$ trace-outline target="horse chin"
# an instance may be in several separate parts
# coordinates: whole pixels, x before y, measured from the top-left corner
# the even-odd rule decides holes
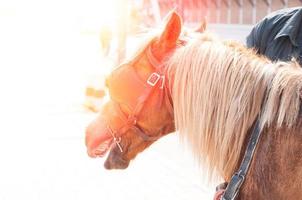
[[[121,154],[118,148],[117,147],[113,147],[110,151],[108,156],[104,164],[105,169],[109,170],[114,169],[126,169],[129,165],[130,161],[128,160],[123,159]]]

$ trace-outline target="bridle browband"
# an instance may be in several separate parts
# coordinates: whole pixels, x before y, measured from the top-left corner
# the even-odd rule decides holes
[[[138,98],[138,101],[135,107],[131,112],[132,113],[128,115],[122,111],[120,104],[112,99],[112,100],[120,118],[123,120],[123,124],[119,129],[115,130],[107,124],[107,129],[113,139],[113,141],[117,146],[122,153],[123,149],[120,143],[121,141],[121,136],[129,130],[131,129],[139,136],[145,141],[155,141],[163,135],[152,136],[140,127],[137,122],[139,118],[141,112],[152,93],[158,89],[160,93],[160,99],[157,103],[160,107],[164,100],[166,104],[169,112],[169,113],[173,115],[173,108],[169,90],[166,83],[166,78],[164,70],[163,64],[156,59],[152,52],[151,47],[147,47],[145,50],[149,62],[152,66],[154,71],[150,74],[146,81],[147,87]],[[133,66],[138,58],[134,61],[130,62]],[[139,74],[134,74],[137,76]]]

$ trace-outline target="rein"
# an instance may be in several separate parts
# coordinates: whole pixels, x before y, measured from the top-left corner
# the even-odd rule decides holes
[[[259,139],[261,135],[260,125],[260,121],[259,116],[258,116],[253,126],[253,130],[250,137],[245,153],[240,166],[237,172],[235,172],[231,179],[229,183],[224,183],[224,189],[226,186],[226,188],[223,194],[221,194],[221,189],[223,192],[223,188],[218,188],[217,195],[216,195],[219,200],[235,200],[237,197],[240,189],[242,185],[243,184],[253,157],[254,156],[257,145],[259,143]]]
[[[166,78],[163,72],[163,64],[158,61],[155,57],[152,52],[151,47],[149,47],[145,50],[148,59],[154,70],[149,76],[146,81],[148,87],[144,90],[137,100],[138,101],[135,107],[132,111],[130,115],[128,115],[121,110],[120,104],[112,99],[120,117],[124,122],[124,123],[119,129],[115,130],[107,124],[107,129],[113,139],[113,141],[118,147],[121,153],[123,149],[120,143],[121,141],[121,136],[129,130],[131,129],[139,136],[145,141],[155,141],[161,137],[161,134],[157,136],[152,136],[140,127],[137,122],[139,118],[140,114],[144,107],[147,100],[148,100],[152,93],[159,89],[160,95],[160,99],[157,104],[160,107],[165,99],[168,109],[171,114],[173,113],[173,108],[171,100],[168,96],[165,98],[163,93],[169,94],[169,90],[164,82]],[[138,73],[134,75],[138,77]]]

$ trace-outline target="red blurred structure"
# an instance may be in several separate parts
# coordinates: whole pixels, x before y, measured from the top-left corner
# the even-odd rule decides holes
[[[155,16],[155,18],[159,18],[165,16],[171,9],[175,8],[186,22],[197,22],[206,16],[210,23],[237,24],[254,24],[266,15],[273,11],[284,8],[289,7],[302,6],[302,0],[145,0],[144,2],[145,8],[156,7],[154,4],[157,3],[160,10],[159,16]],[[158,15],[159,13],[153,12],[154,15]]]
[[[302,0],[117,0],[119,7],[118,7],[115,38],[117,45],[116,49],[113,49],[116,66],[125,60],[128,46],[132,45],[129,39],[133,35],[144,30],[145,27],[156,27],[169,12],[174,9],[180,14],[186,26],[195,26],[206,18],[207,23],[220,25],[223,24],[232,24],[227,26],[229,32],[234,27],[233,25],[252,25],[265,16],[273,11],[288,7],[302,6]],[[86,93],[87,101],[86,105],[89,109],[97,111],[100,103],[104,95],[104,90],[97,88],[101,86],[93,86],[92,88],[88,87],[86,89]],[[101,35],[100,40],[105,57],[110,53],[110,43],[113,37],[108,31],[104,30],[99,34]],[[239,26],[235,26],[235,30],[239,29]]]

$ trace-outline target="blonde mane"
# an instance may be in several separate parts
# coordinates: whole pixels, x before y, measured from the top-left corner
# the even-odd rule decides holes
[[[219,176],[228,180],[235,171],[239,161],[241,151],[248,132],[257,116],[260,116],[261,128],[274,125],[278,128],[284,125],[291,126],[295,124],[298,116],[300,105],[300,93],[302,85],[302,70],[296,62],[280,62],[274,63],[239,44],[230,42],[223,42],[206,32],[199,38],[176,50],[168,64],[168,77],[171,82],[172,97],[173,101],[176,127],[182,138],[188,142],[192,148],[194,155],[207,171],[209,180],[213,180]]]

